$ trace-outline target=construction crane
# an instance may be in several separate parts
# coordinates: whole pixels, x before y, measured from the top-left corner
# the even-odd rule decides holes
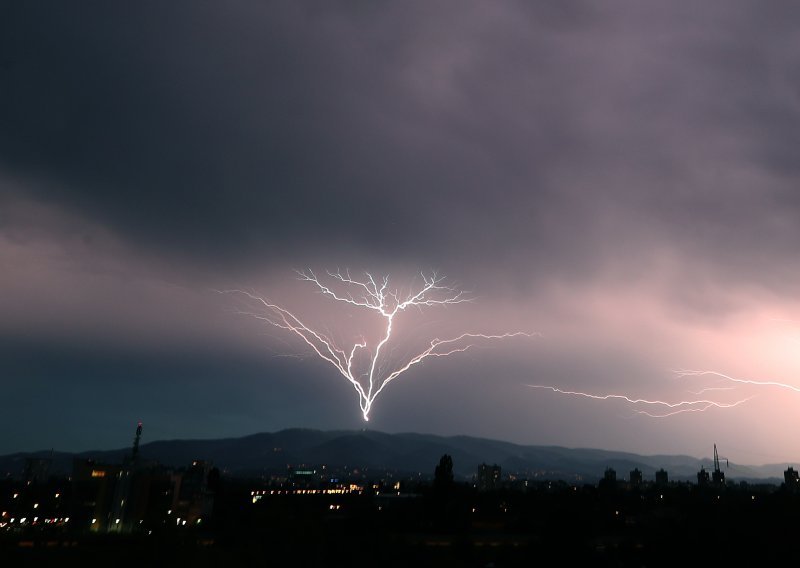
[[[710,482],[715,486],[720,487],[725,484],[725,474],[721,471],[720,464],[720,460],[716,444],[714,444],[714,456],[713,463],[714,467],[710,477],[709,472],[705,470],[704,466],[701,466],[701,470],[697,473],[698,483],[699,486],[707,486]],[[726,468],[730,466],[727,458],[723,458],[726,462]]]
[[[712,474],[712,481],[714,485],[720,486],[725,484],[725,476],[720,467],[719,458],[716,444],[714,444],[714,470]],[[727,458],[723,458],[726,462],[726,469],[729,465]]]

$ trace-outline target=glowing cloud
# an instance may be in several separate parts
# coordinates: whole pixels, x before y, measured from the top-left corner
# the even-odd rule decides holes
[[[358,395],[363,418],[367,422],[374,401],[387,385],[415,365],[430,357],[442,357],[467,351],[479,341],[538,335],[519,331],[499,334],[490,334],[466,332],[451,338],[432,338],[427,347],[401,361],[391,361],[386,351],[394,330],[397,316],[412,307],[434,307],[464,303],[470,301],[464,292],[445,284],[444,279],[434,274],[421,274],[422,282],[403,294],[396,288],[390,288],[388,275],[377,279],[366,271],[361,279],[354,279],[348,271],[327,272],[321,279],[311,270],[297,272],[300,280],[312,284],[317,291],[337,302],[348,304],[354,308],[371,311],[383,320],[382,335],[371,343],[364,337],[350,345],[340,347],[329,333],[325,333],[303,322],[298,315],[252,292],[240,290],[227,290],[222,292],[241,294],[260,304],[261,312],[241,312],[299,336],[315,354],[334,367],[352,386]]]

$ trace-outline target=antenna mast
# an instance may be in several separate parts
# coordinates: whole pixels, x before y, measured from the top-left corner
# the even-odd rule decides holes
[[[139,421],[137,426],[135,438],[133,443],[132,456],[131,461],[134,462],[137,460],[139,451],[139,446],[142,430],[142,423],[143,422]],[[715,450],[715,456],[716,454],[716,448]]]

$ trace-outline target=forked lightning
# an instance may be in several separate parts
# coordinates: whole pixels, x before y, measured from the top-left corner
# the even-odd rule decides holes
[[[372,345],[363,337],[346,348],[337,345],[330,334],[313,329],[292,312],[254,293],[241,290],[227,290],[223,292],[242,294],[262,305],[263,313],[244,312],[269,324],[296,334],[320,357],[335,367],[342,376],[349,381],[358,395],[363,419],[367,422],[374,401],[387,385],[413,366],[430,357],[442,357],[466,351],[479,341],[538,335],[519,331],[499,334],[463,333],[455,337],[443,339],[437,337],[431,340],[428,347],[401,363],[389,361],[384,352],[392,337],[396,316],[412,307],[430,307],[464,303],[470,300],[464,292],[445,284],[444,279],[436,274],[421,274],[422,282],[403,295],[397,288],[390,288],[388,275],[377,279],[366,271],[362,279],[354,279],[348,271],[327,272],[323,279],[310,270],[298,271],[299,280],[313,284],[319,292],[332,299],[361,309],[373,311],[384,321],[382,336]]]

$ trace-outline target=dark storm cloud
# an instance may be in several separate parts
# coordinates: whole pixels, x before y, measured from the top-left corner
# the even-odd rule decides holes
[[[100,2],[94,6],[24,9],[6,20],[9,43],[5,65],[10,90],[4,90],[2,152],[6,167],[46,179],[45,197],[102,218],[136,241],[219,257],[243,250],[298,246],[309,241],[389,237],[383,223],[375,222],[373,214],[386,209],[408,215],[385,188],[392,172],[381,152],[392,154],[391,139],[375,146],[375,138],[385,138],[368,116],[386,91],[380,62],[351,33],[353,26],[333,14],[300,7],[239,4],[236,10],[191,3],[152,6],[152,10],[130,10]]]
[[[214,262],[293,255],[340,249],[438,263],[446,256],[459,263],[491,258],[512,268],[522,257],[546,270],[597,271],[616,248],[638,239],[636,254],[646,258],[655,244],[698,247],[699,254],[720,254],[727,268],[742,275],[727,254],[785,255],[798,230],[780,219],[797,213],[796,180],[798,118],[792,5],[741,3],[695,6],[624,3],[365,5],[159,3],[132,8],[114,3],[11,8],[5,18],[0,156],[6,170],[29,177],[38,197],[90,214],[141,245]]]

